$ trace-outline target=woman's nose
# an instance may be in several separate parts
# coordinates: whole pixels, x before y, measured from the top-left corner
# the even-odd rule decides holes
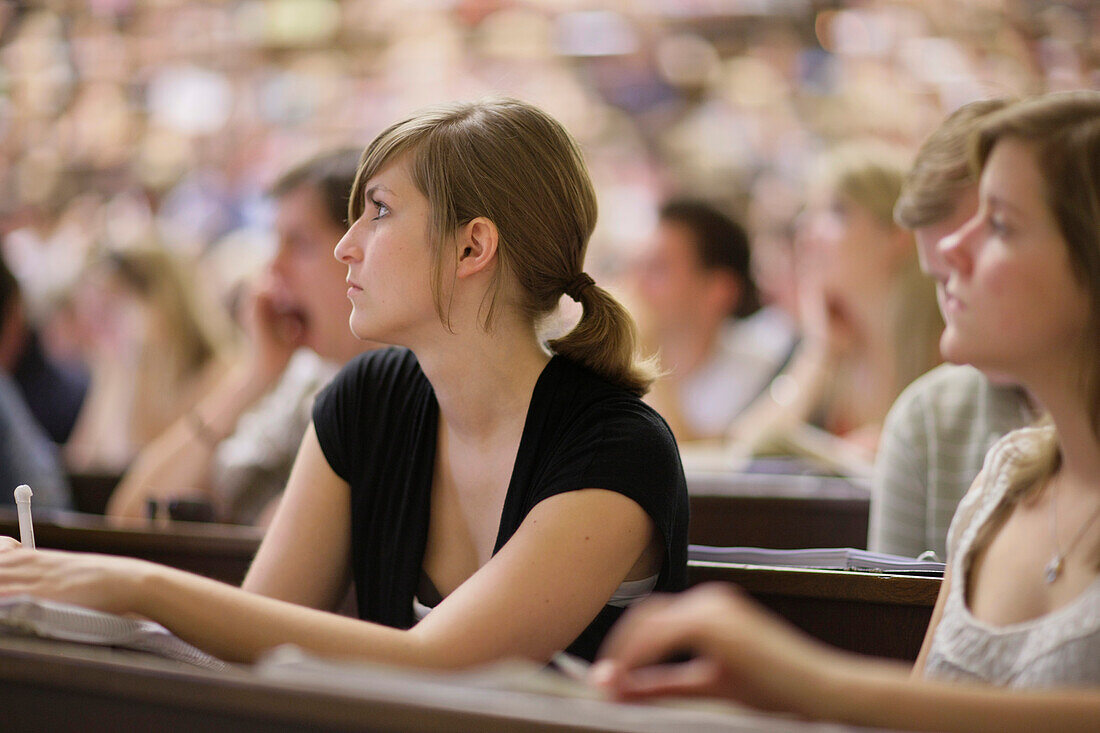
[[[358,222],[356,222],[347,231],[337,244],[334,250],[334,256],[336,260],[342,263],[347,264],[361,258],[361,249],[356,242],[358,231]]]
[[[936,246],[937,253],[944,264],[951,271],[968,274],[972,266],[973,258],[972,245],[979,238],[982,228],[982,220],[980,214],[966,222],[957,230],[941,238]]]

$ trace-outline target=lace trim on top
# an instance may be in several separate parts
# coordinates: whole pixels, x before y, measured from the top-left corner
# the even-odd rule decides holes
[[[952,578],[942,617],[934,637],[925,669],[925,677],[947,679],[974,679],[1005,686],[1030,687],[1100,683],[1100,576],[1073,600],[1045,615],[1005,626],[993,626],[974,617],[966,604],[966,587],[972,565],[974,544],[979,532],[1003,501],[1012,480],[1015,466],[1023,455],[1020,444],[1035,437],[1038,431],[1050,431],[1052,426],[1013,432],[998,443],[990,453],[981,485],[959,507],[960,519],[972,511],[972,517],[965,526],[953,527],[956,553],[951,560]]]

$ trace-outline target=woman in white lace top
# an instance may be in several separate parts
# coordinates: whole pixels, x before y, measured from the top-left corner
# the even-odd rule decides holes
[[[948,541],[948,568],[921,653],[913,669],[842,653],[802,636],[729,589],[703,588],[680,600],[659,600],[637,607],[613,632],[592,677],[621,697],[679,694],[726,696],[761,708],[796,712],[806,717],[901,729],[951,731],[1095,731],[1100,725],[1100,348],[1100,91],[1050,95],[1016,105],[989,118],[973,140],[974,161],[982,168],[978,214],[938,245],[951,270],[944,306],[947,326],[941,341],[944,357],[1023,384],[1048,413],[1042,425],[1010,433],[990,451],[983,470],[955,514]],[[690,649],[696,657],[684,665],[653,666],[671,652]]]

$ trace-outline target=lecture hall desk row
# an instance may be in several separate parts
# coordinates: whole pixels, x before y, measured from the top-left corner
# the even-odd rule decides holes
[[[289,733],[293,731],[479,731],[489,733],[574,733],[587,730],[608,732],[661,733],[684,730],[694,733],[857,733],[855,728],[817,724],[698,702],[686,707],[626,705],[596,700],[476,687],[422,673],[379,668],[349,675],[340,670],[306,673],[289,671],[277,676],[241,666],[217,673],[174,661],[128,651],[0,635],[0,720],[5,731],[156,731],[166,733]]]
[[[752,473],[689,471],[687,475],[691,511],[690,539],[691,543],[721,546],[745,546],[787,549],[818,547],[866,547],[869,507],[869,488],[858,480],[832,477]],[[70,476],[77,511],[101,515],[119,477],[108,474],[82,473]]]
[[[692,562],[689,567],[689,583],[719,581],[735,583],[809,633],[837,646],[859,652],[915,660],[938,591],[939,579],[841,572],[722,565]],[[124,555],[159,562],[234,584],[240,584],[260,542],[261,532],[251,527],[174,522],[151,526],[146,523],[117,526],[102,517],[67,513],[46,514],[36,517],[36,540],[39,547]],[[18,535],[17,519],[13,510],[0,507],[0,534]]]

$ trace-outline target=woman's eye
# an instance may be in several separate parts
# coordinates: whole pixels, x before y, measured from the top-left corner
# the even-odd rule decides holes
[[[387,205],[374,199],[371,199],[371,204],[375,207],[376,213],[372,220],[377,220],[389,214],[389,210]]]
[[[1008,228],[1003,220],[999,217],[995,215],[991,215],[989,218],[989,225],[991,230],[998,235],[1001,236],[1007,233]]]

